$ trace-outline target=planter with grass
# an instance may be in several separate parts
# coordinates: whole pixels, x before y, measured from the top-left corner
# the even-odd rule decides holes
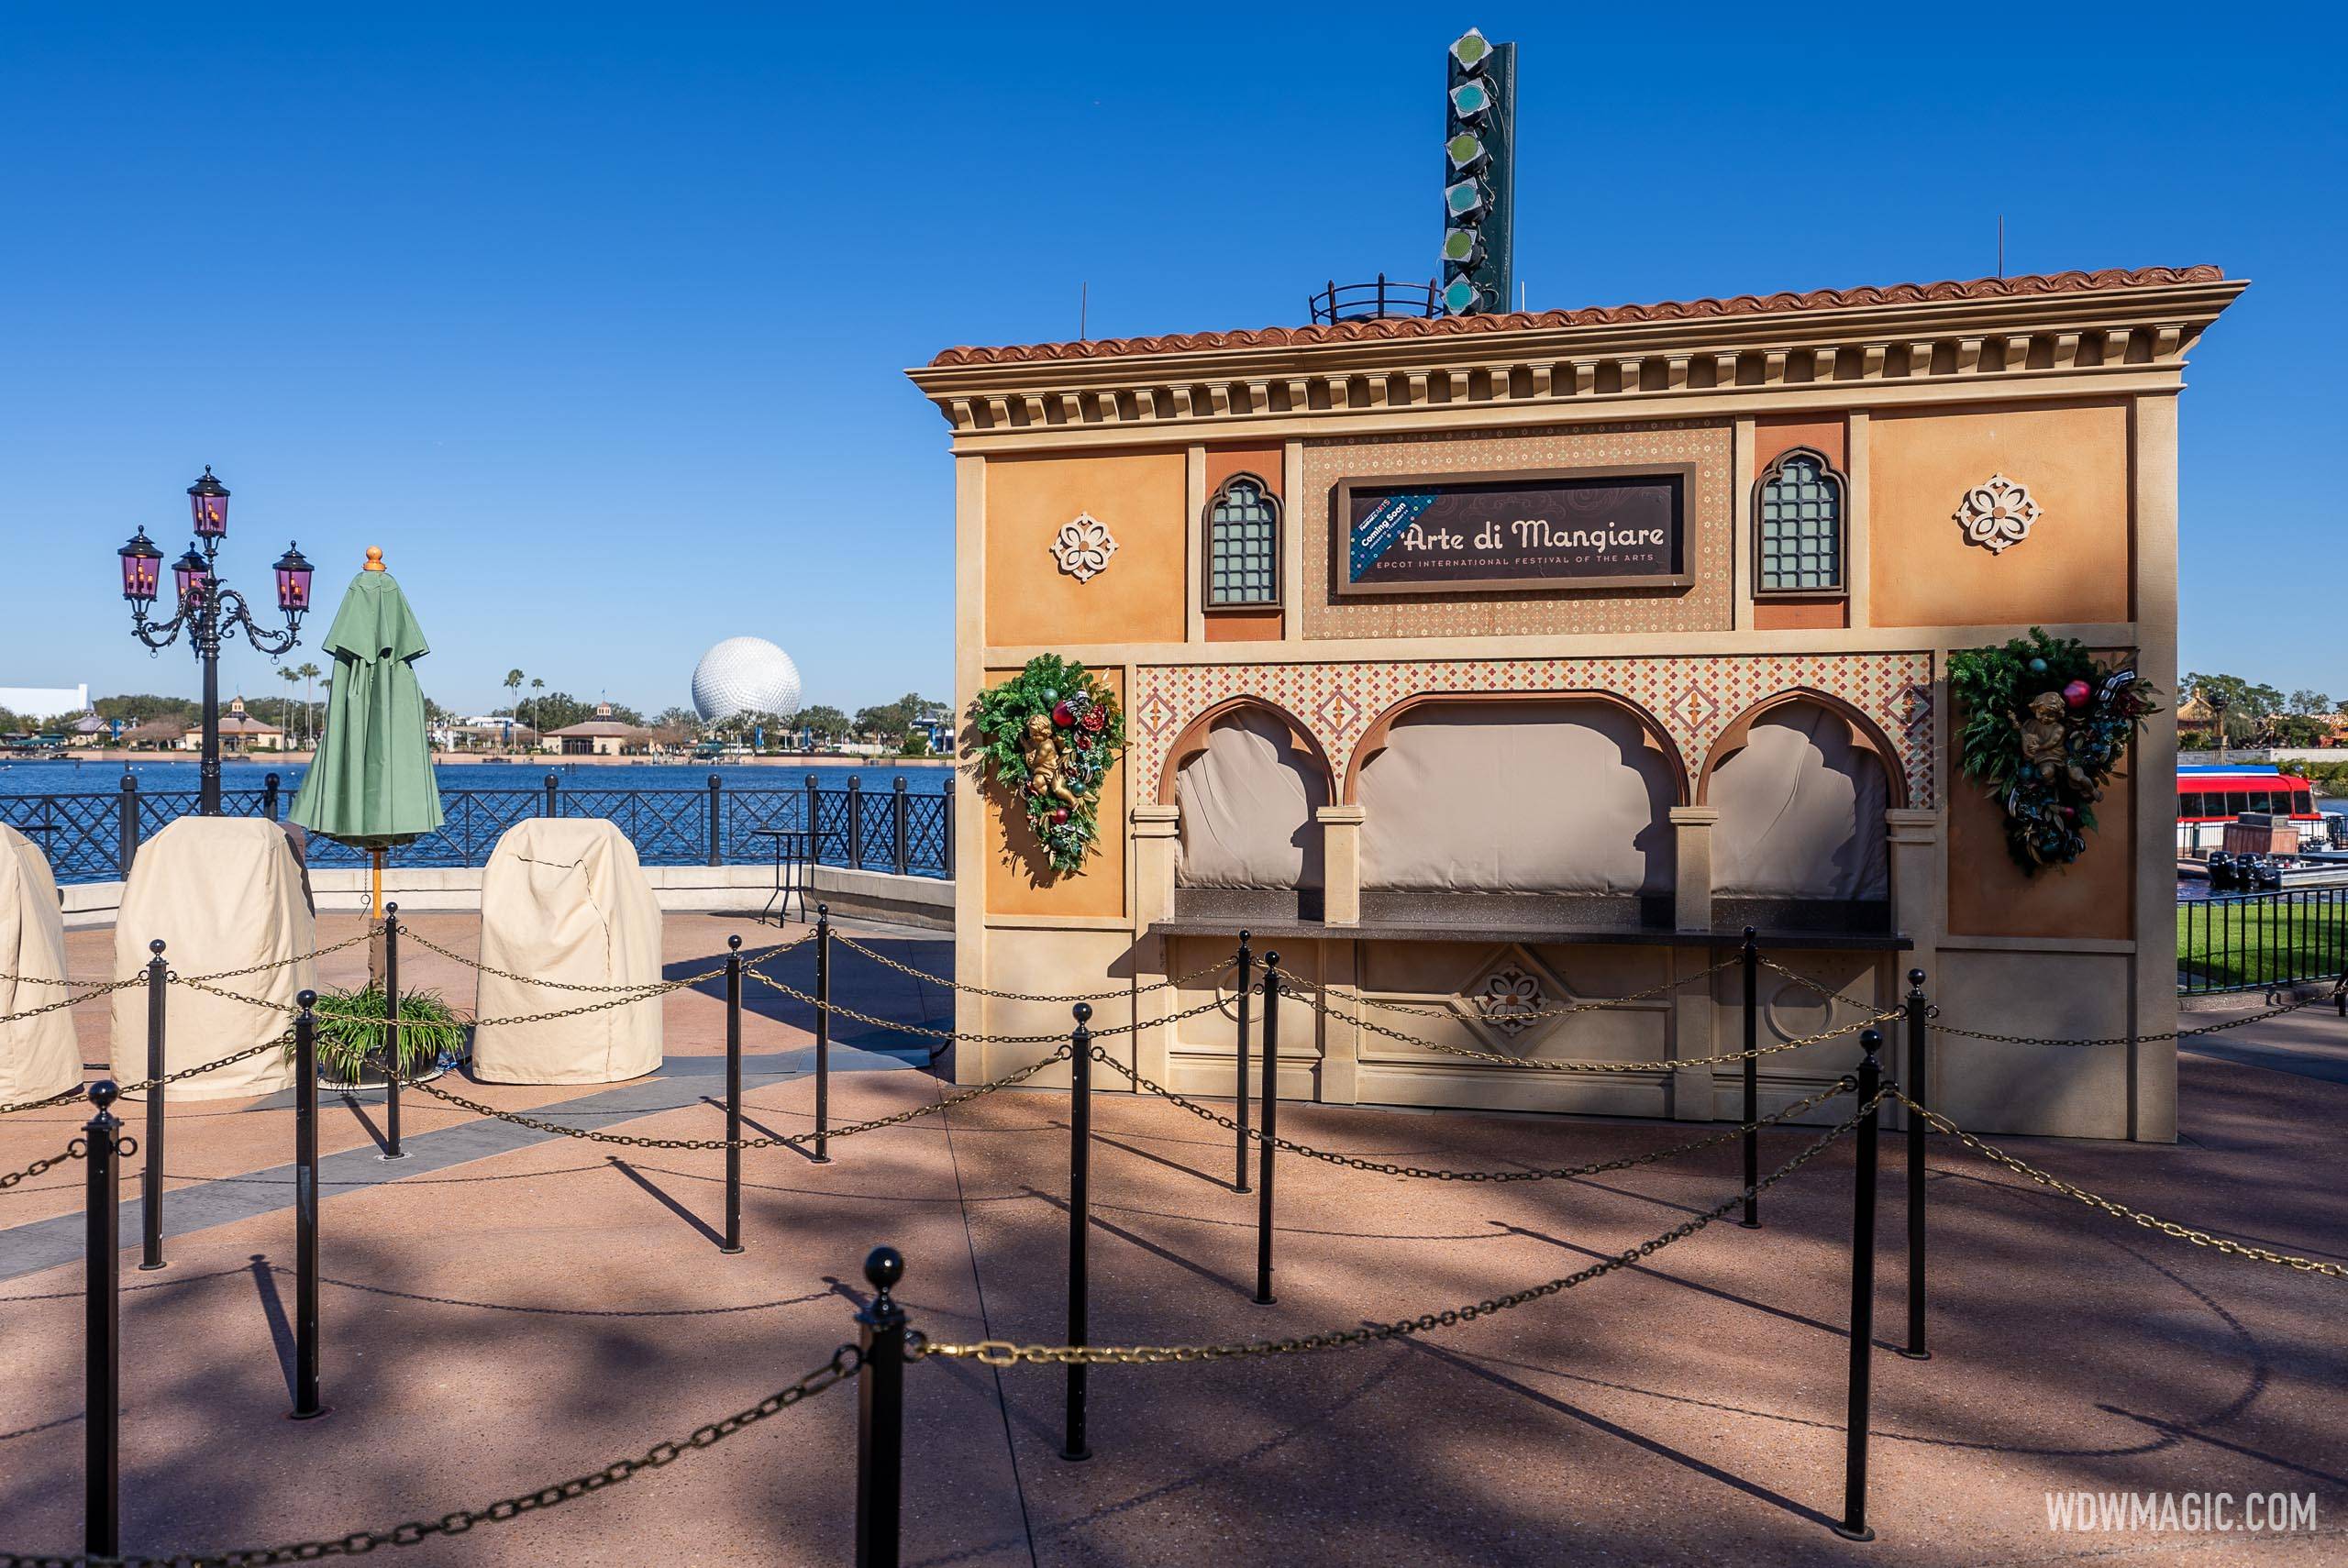
[[[322,1087],[336,1088],[382,1087],[386,1080],[382,1060],[385,1033],[396,1032],[402,1083],[427,1082],[465,1054],[468,1025],[438,993],[426,988],[402,992],[399,1004],[400,1028],[394,1032],[385,1030],[386,999],[380,986],[371,985],[360,989],[321,992],[316,1004],[318,1069]]]

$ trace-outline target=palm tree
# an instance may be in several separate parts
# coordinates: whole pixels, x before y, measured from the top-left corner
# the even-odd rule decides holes
[[[278,671],[279,677],[290,685],[300,680],[301,677],[297,668],[280,666]],[[289,747],[299,746],[298,728],[292,714],[288,712],[288,736]],[[289,693],[288,703],[292,700]]]
[[[317,727],[316,709],[312,696],[310,683],[318,679],[324,673],[315,662],[305,662],[295,670],[305,682],[305,705],[306,712],[306,727],[311,745],[315,747]]]

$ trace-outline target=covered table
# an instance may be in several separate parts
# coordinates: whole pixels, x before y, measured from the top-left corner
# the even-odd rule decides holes
[[[166,988],[165,1072],[212,1061],[283,1036],[291,1027],[296,995],[315,986],[315,919],[303,866],[293,842],[279,823],[259,819],[189,816],[173,821],[139,846],[117,916],[113,973],[117,980],[137,977],[150,959],[150,942],[163,940],[165,958],[175,975],[202,978],[211,990],[179,982]],[[173,1099],[260,1096],[291,1087],[294,1077],[289,1053],[271,1050],[171,1086]],[[148,1073],[148,1001],[143,988],[130,988],[111,997],[113,1073],[124,1084],[146,1079]]]
[[[0,826],[0,1018],[53,1005],[74,993],[61,983],[67,977],[64,934],[55,881],[42,849],[11,827]],[[82,1083],[81,1054],[70,1008],[53,1007],[49,1012],[0,1024],[0,1105],[20,1103],[64,1093]]]
[[[633,845],[612,823],[601,820],[541,818],[523,821],[503,834],[484,871],[482,894],[482,957],[475,1011],[486,1022],[475,1030],[471,1070],[482,1081],[525,1084],[602,1083],[635,1078],[656,1070],[662,1062],[662,1008],[659,997],[553,1021],[506,1023],[493,1021],[563,1011],[610,997],[562,987],[656,986],[662,979],[661,913]]]

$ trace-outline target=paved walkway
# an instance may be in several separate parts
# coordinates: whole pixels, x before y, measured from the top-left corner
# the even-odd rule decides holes
[[[933,1361],[910,1371],[906,1562],[936,1565],[1755,1563],[2336,1562],[2348,1553],[2348,1434],[2337,1283],[2221,1257],[2096,1215],[1935,1142],[1933,1361],[1902,1361],[1901,1183],[1886,1184],[1871,1546],[1845,1545],[1824,1528],[1840,1505],[1851,1163],[1846,1141],[1764,1198],[1764,1230],[1715,1226],[1600,1280],[1459,1327],[1340,1353],[1094,1371],[1091,1462],[1058,1459],[1062,1371]],[[133,1551],[255,1546],[445,1514],[593,1469],[751,1404],[851,1338],[864,1252],[883,1240],[904,1250],[914,1324],[937,1340],[1057,1341],[1064,1328],[1066,1095],[1019,1089],[837,1144],[827,1166],[784,1148],[748,1155],[745,1254],[714,1250],[722,1157],[493,1134],[460,1113],[411,1119],[416,1159],[385,1168],[357,1118],[342,1116],[324,1212],[327,1420],[286,1422],[292,1229],[281,1203],[285,1111],[216,1104],[173,1129],[172,1212],[218,1217],[174,1234],[166,1272],[125,1275],[124,1533]],[[1277,1306],[1254,1305],[1255,1198],[1230,1191],[1230,1135],[1162,1103],[1105,1094],[1096,1103],[1093,1333],[1100,1342],[1220,1342],[1345,1328],[1460,1305],[1563,1275],[1678,1225],[1733,1190],[1734,1147],[1571,1183],[1407,1183],[1289,1157],[1280,1162]],[[844,1388],[591,1497],[394,1553],[399,1563],[838,1563],[848,1559],[856,1408]],[[2331,1260],[2348,1258],[2348,1198],[2333,1177],[2348,1085],[2194,1054],[2182,1065],[2185,1140],[2171,1148],[2016,1138],[2010,1147],[2092,1189],[2243,1239]],[[78,1539],[80,1269],[67,1263],[12,1277],[0,1294],[0,1548],[64,1551]],[[1687,1136],[1668,1125],[1283,1106],[1282,1132],[1321,1147],[1452,1168],[1514,1169],[1635,1154]],[[2074,1535],[2047,1529],[2048,1490],[2315,1493],[2319,1536]],[[720,1009],[693,993],[670,999],[670,1076],[591,1094],[480,1088],[475,1097],[665,1137],[710,1136],[714,1111],[699,1093]],[[751,1120],[765,1131],[804,1131],[811,1099],[793,1021],[763,1015]],[[864,1117],[947,1093],[932,1075],[874,1062],[836,1083],[836,1115]],[[79,1211],[70,1169],[0,1198],[0,1246]],[[916,1021],[942,1014],[942,998],[877,976],[861,1009]],[[2232,1048],[2320,1054],[2321,1018],[2220,1037]],[[727,925],[671,917],[672,959],[717,951]],[[19,1166],[62,1131],[0,1125],[0,1170]],[[253,1176],[263,1198],[243,1211],[207,1205]],[[1764,1143],[1772,1165],[1809,1142],[1789,1132]],[[891,949],[936,970],[944,944]]]

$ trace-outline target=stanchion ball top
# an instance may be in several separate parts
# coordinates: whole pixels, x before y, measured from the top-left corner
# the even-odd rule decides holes
[[[741,945],[741,937],[737,934],[730,934],[727,940],[729,950],[738,951]]]
[[[96,1110],[103,1111],[117,1099],[120,1092],[116,1084],[111,1079],[100,1079],[91,1084],[87,1089],[87,1097]]]
[[[163,939],[159,938],[151,941],[150,944],[150,953],[159,957],[163,954],[166,944]]]
[[[1088,1023],[1094,1011],[1089,1002],[1076,1002],[1072,1008],[1072,1013],[1077,1022],[1080,1025]]]
[[[313,1009],[316,999],[316,992],[312,989],[305,989],[297,993],[296,999],[297,1006],[305,1010]]]
[[[1872,1028],[1861,1032],[1858,1042],[1863,1052],[1871,1056],[1878,1053],[1884,1043],[1883,1036],[1879,1031]]]
[[[1921,988],[1926,978],[1926,972],[1922,966],[1911,968],[1907,976],[1911,988]]]
[[[887,1292],[903,1279],[904,1272],[904,1261],[901,1253],[892,1247],[884,1245],[874,1248],[865,1261],[862,1270],[866,1278],[878,1291]]]

